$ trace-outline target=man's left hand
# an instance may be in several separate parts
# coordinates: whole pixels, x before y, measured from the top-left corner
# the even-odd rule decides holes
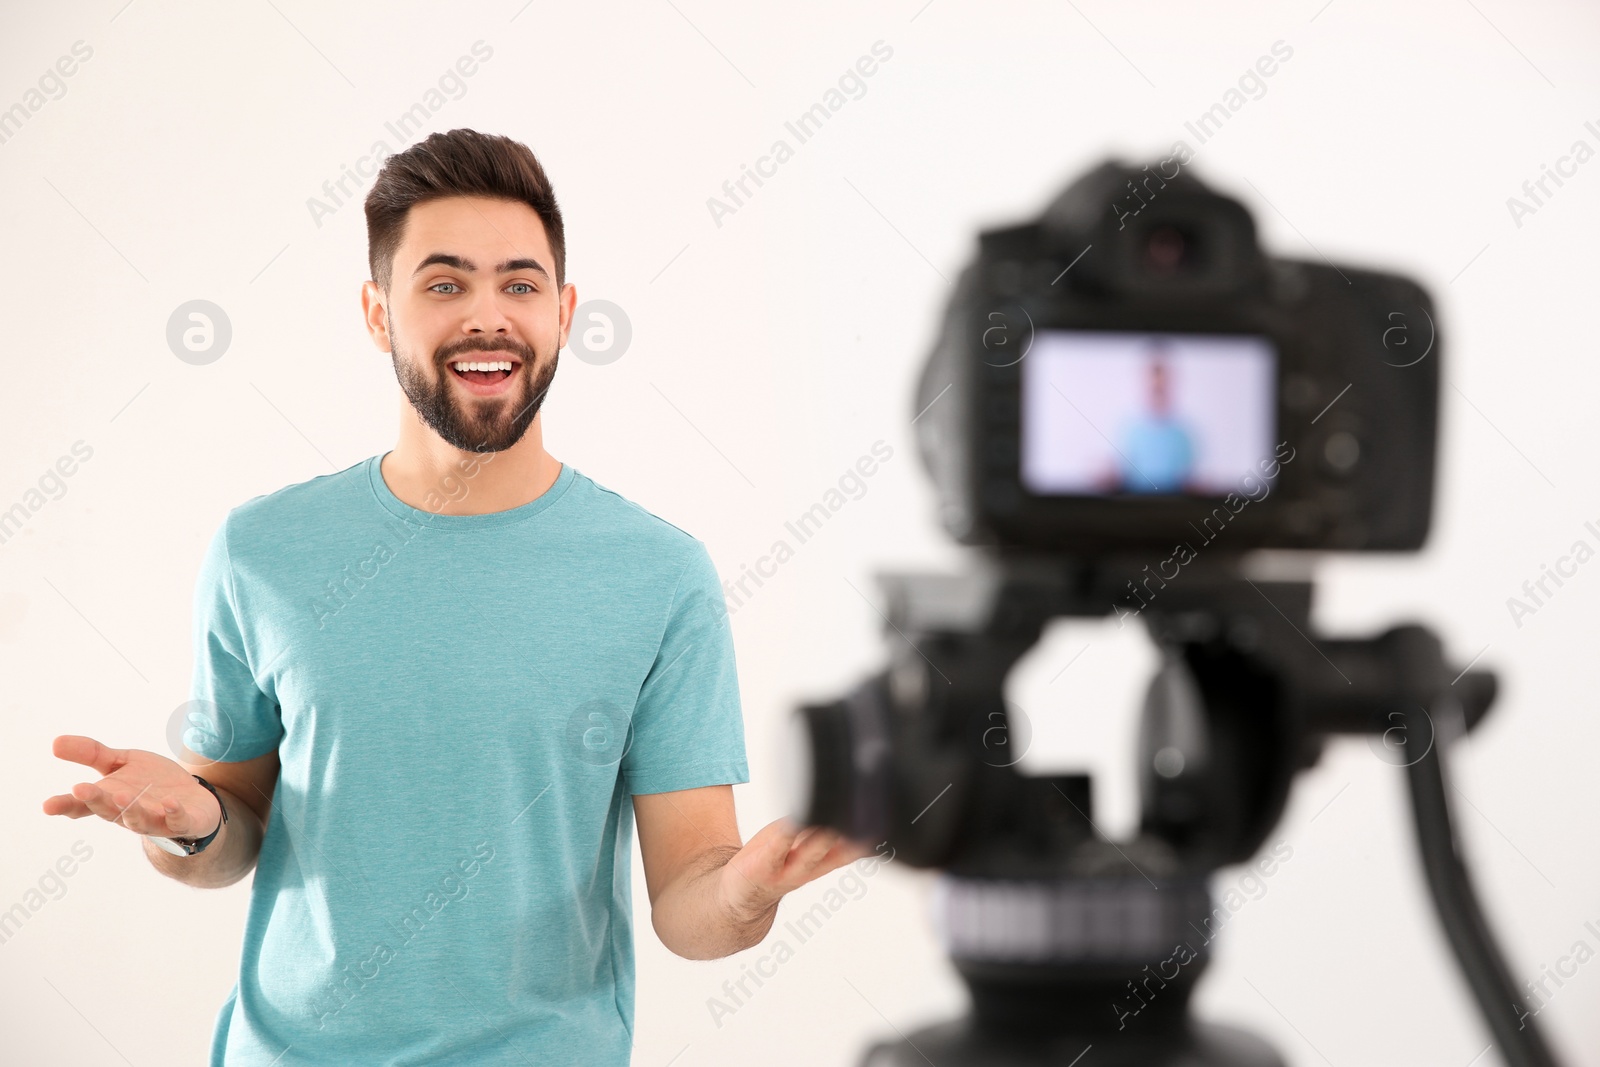
[[[850,839],[835,829],[818,826],[799,827],[784,817],[763,827],[720,870],[719,896],[737,922],[754,923],[774,912],[780,899],[789,892],[845,864],[874,853],[873,846]]]

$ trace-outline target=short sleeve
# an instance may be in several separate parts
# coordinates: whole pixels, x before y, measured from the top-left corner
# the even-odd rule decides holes
[[[688,562],[679,577],[657,654],[641,688],[632,719],[632,739],[620,764],[630,794],[648,794],[722,784],[738,784],[749,780],[732,632],[718,576],[704,544],[695,539]]]
[[[237,608],[226,518],[211,539],[198,576],[193,600],[193,638],[194,662],[184,746],[208,760],[237,762],[260,756],[276,747],[283,734],[277,701],[260,689],[250,667]]]

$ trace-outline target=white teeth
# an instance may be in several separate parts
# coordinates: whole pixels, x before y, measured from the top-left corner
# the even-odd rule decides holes
[[[478,371],[504,370],[510,372],[513,368],[513,364],[509,361],[486,362],[458,361],[452,364],[457,370],[467,371],[471,370]]]

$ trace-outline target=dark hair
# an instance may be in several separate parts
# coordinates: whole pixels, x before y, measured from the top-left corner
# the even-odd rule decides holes
[[[402,241],[407,214],[413,205],[453,196],[478,196],[526,203],[541,217],[554,259],[554,274],[558,288],[564,285],[565,245],[562,217],[553,189],[539,161],[526,145],[506,137],[460,128],[432,135],[386,160],[365,200],[371,277],[385,293],[390,287],[394,257]]]

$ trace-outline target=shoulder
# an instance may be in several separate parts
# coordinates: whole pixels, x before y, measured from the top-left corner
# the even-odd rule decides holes
[[[683,563],[706,552],[703,542],[688,531],[655,513],[619,492],[597,481],[574,468],[574,484],[571,490],[585,507],[591,523],[613,537],[624,541],[659,558],[671,558]]]
[[[237,553],[243,547],[262,544],[277,544],[297,536],[298,532],[326,523],[329,517],[348,507],[351,494],[361,489],[361,480],[365,478],[370,458],[358,462],[342,470],[288,485],[269,493],[257,495],[230,509],[222,522],[219,535],[226,537],[231,551]]]
[[[722,581],[707,545],[699,538],[628,497],[579,473],[570,495],[582,506],[574,511],[582,516],[573,532],[580,537],[607,585],[632,587],[646,592],[643,602],[657,603],[667,618],[681,618],[709,603],[724,614]]]

